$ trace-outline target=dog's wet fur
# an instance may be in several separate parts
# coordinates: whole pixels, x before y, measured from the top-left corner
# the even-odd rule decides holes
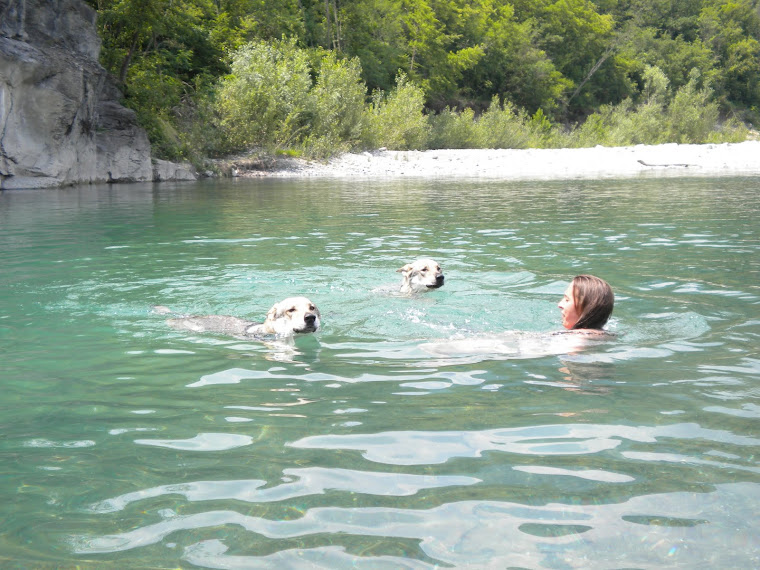
[[[427,258],[423,258],[407,264],[396,271],[402,273],[402,283],[399,291],[406,294],[419,292],[443,287],[445,278],[440,266],[435,260]]]
[[[207,332],[242,338],[261,337],[273,335],[282,337],[317,332],[321,324],[320,313],[316,305],[306,297],[289,297],[277,303],[268,311],[264,322],[260,323],[232,316],[220,315],[186,316],[167,319],[167,323],[174,329],[196,332]],[[153,311],[164,314],[171,312],[166,306],[156,306]]]

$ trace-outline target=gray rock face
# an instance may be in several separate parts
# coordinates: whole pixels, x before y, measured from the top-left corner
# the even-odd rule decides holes
[[[157,182],[164,181],[186,181],[197,180],[198,176],[194,168],[189,163],[177,163],[156,159],[153,162],[153,180]]]
[[[96,12],[80,0],[0,0],[0,189],[53,187],[81,183],[143,181],[153,180],[149,141],[145,132],[137,123],[135,113],[119,104],[120,94],[111,77],[98,62],[100,43],[95,27]]]

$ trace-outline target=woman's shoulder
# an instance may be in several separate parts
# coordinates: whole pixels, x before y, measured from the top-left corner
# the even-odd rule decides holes
[[[614,332],[602,329],[573,329],[567,330],[557,331],[551,334],[555,335],[583,335],[592,337],[605,338],[613,338],[618,336],[618,334]]]

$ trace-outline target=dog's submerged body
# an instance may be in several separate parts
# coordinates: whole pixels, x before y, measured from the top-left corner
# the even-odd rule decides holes
[[[444,283],[444,275],[440,266],[434,259],[424,258],[405,265],[398,270],[402,275],[402,283],[399,291],[406,294],[419,292],[442,287]]]
[[[278,302],[269,310],[263,323],[256,322],[232,316],[220,315],[190,316],[171,318],[166,321],[172,328],[197,332],[207,332],[239,337],[261,337],[269,335],[284,336],[317,332],[321,324],[319,311],[315,304],[305,297],[291,297]],[[163,313],[170,312],[164,307],[153,309]]]

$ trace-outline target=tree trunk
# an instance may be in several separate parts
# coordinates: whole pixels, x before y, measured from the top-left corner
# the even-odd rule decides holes
[[[592,68],[570,97],[568,100],[568,103],[580,92],[582,88],[590,79],[593,75],[609,57],[613,52],[616,46],[615,44],[608,47],[604,53]]]
[[[326,47],[329,48],[331,43],[330,17],[330,11],[329,0],[325,0],[325,14],[326,36]]]
[[[341,49],[341,29],[339,17],[338,6],[338,0],[332,0],[333,2],[334,27],[335,33],[335,39],[333,43],[333,48],[338,51],[342,50]]]
[[[131,60],[135,51],[137,47],[138,39],[139,36],[137,30],[133,34],[133,40],[129,50],[122,63],[119,75],[119,81],[122,85],[126,82],[126,77]]]

